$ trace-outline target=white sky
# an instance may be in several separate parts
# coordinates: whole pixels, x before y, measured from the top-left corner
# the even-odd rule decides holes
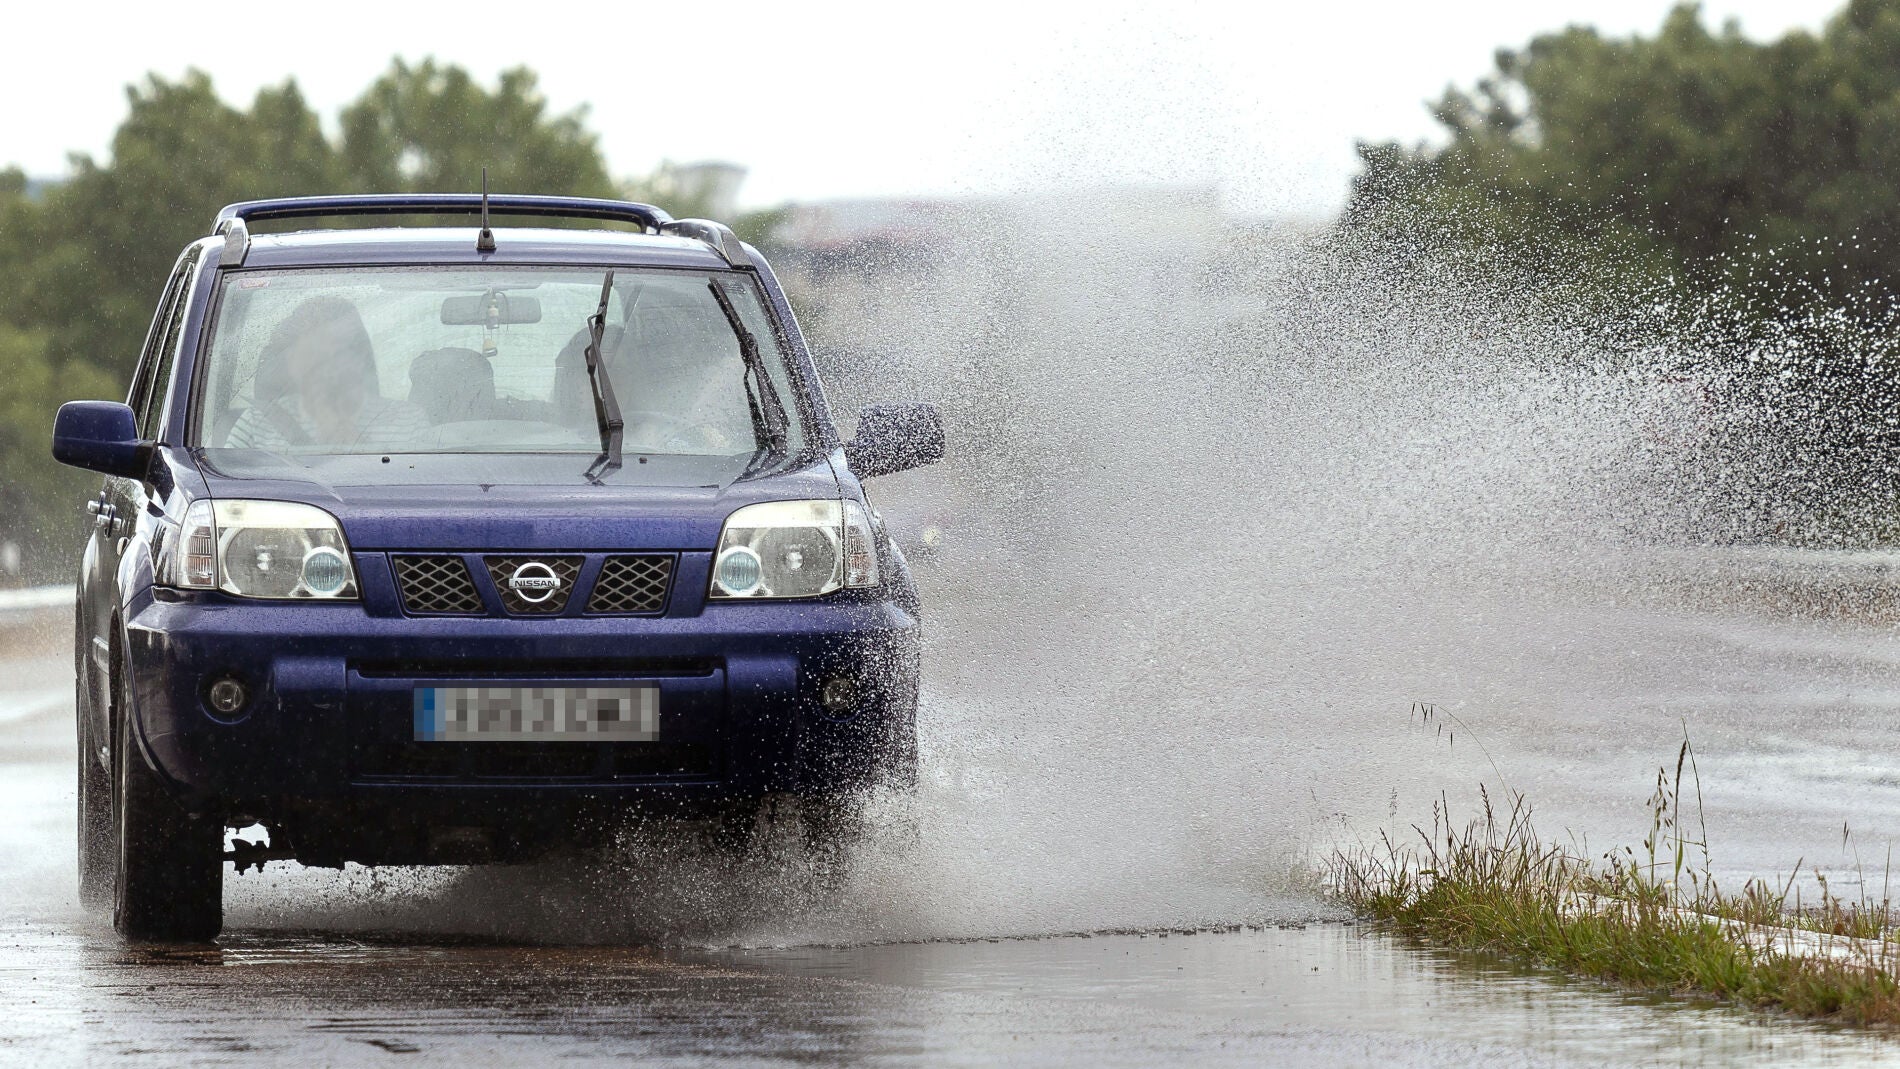
[[[11,12],[8,58],[0,67],[0,159],[40,176],[65,173],[67,152],[102,154],[125,111],[124,86],[152,70],[174,78],[193,65],[209,72],[225,98],[244,104],[259,87],[294,76],[327,122],[398,55],[459,63],[485,79],[516,63],[534,68],[555,111],[586,103],[614,171],[633,176],[662,160],[730,159],[750,167],[744,205],[845,196],[985,192],[1103,180],[1218,182],[1235,211],[1320,214],[1341,204],[1354,164],[1354,138],[1424,139],[1434,132],[1423,105],[1451,82],[1467,85],[1489,70],[1492,52],[1573,21],[1612,33],[1655,32],[1670,0],[1492,0],[1267,4],[834,4],[807,2],[697,4],[405,2],[105,4],[68,2],[25,5]],[[1844,0],[1707,0],[1710,21],[1735,17],[1752,37],[1773,37],[1795,26],[1817,29]]]

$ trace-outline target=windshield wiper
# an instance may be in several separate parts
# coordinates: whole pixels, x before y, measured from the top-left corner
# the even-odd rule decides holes
[[[747,377],[747,398],[756,433],[760,434],[775,453],[784,453],[787,443],[787,417],[780,398],[764,366],[756,339],[743,323],[729,295],[719,280],[708,281],[711,292],[738,339]]]
[[[600,433],[601,453],[584,474],[584,478],[596,484],[622,466],[622,444],[624,424],[611,381],[605,370],[600,349],[615,272],[610,269],[605,275],[597,312],[587,320],[589,335],[584,353]]]

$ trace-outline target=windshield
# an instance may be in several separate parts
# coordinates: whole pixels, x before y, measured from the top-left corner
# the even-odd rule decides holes
[[[600,452],[602,431],[587,370],[588,319],[599,309],[606,269],[475,268],[273,270],[236,273],[226,278],[198,401],[197,445],[319,454]],[[785,360],[754,282],[740,273],[616,268],[603,321],[600,356],[625,421],[624,452],[711,455],[800,450],[805,438],[796,406],[761,404],[758,393],[794,397]],[[757,348],[756,375],[750,377],[741,338]]]

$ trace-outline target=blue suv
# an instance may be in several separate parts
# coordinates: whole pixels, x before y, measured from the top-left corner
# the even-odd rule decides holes
[[[787,298],[764,258],[723,225],[616,200],[470,195],[371,195],[267,200],[226,206],[210,235],[185,248],[163,291],[127,402],[73,401],[58,411],[52,451],[59,461],[104,473],[78,581],[76,669],[80,896],[131,939],[205,941],[221,930],[223,866],[281,858],[316,866],[512,862],[590,843],[624,819],[691,820],[747,829],[763,804],[790,797],[817,808],[876,786],[914,783],[920,604],[906,564],[865,497],[860,481],[942,458],[942,422],[928,404],[873,405],[843,442]],[[470,226],[347,228],[252,234],[266,220],[459,215]],[[490,214],[620,222],[624,229],[490,228]],[[228,829],[258,824],[269,841],[226,843]]]

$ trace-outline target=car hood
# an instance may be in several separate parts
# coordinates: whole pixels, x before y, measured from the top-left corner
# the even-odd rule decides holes
[[[255,450],[211,449],[195,453],[211,497],[298,501],[321,507],[337,517],[353,550],[711,550],[725,519],[736,508],[759,501],[838,497],[841,491],[825,459],[748,472],[751,457],[628,456],[622,469],[596,485],[580,477],[591,458],[556,454],[421,454],[306,456]]]

